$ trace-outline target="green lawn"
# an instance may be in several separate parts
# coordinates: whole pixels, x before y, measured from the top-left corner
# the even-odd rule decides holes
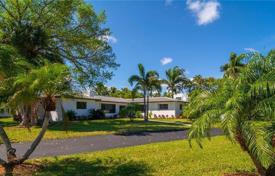
[[[62,175],[71,176],[77,175],[86,176],[158,176],[216,176],[224,174],[222,173],[243,172],[254,172],[255,170],[248,156],[242,152],[238,145],[232,144],[225,137],[221,136],[212,138],[211,142],[205,140],[203,149],[199,148],[195,143],[192,148],[190,148],[187,140],[151,144],[139,146],[116,149],[106,151],[98,152],[47,158],[32,160],[31,163],[43,163],[43,168],[35,174],[39,176],[64,176]]]
[[[64,123],[56,123],[50,126],[47,132],[46,131],[45,139],[52,139],[65,138],[85,136],[96,135],[110,134],[119,133],[130,133],[146,131],[163,131],[176,130],[180,130],[188,128],[187,124],[170,123],[159,121],[150,121],[146,123],[141,119],[137,119],[136,118],[134,122],[130,122],[129,119],[107,119],[103,120],[78,121],[70,122],[68,126],[66,131],[64,127],[65,127]],[[26,141],[30,141],[34,139],[41,129],[38,127],[34,127],[29,130],[25,128],[19,128],[15,122],[10,118],[0,118],[0,124],[3,125],[9,137],[11,138],[12,142]]]

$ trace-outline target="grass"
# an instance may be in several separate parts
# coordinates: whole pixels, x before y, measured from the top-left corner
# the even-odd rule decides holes
[[[71,176],[77,175],[90,176],[144,176],[218,176],[224,173],[247,172],[255,172],[253,165],[248,156],[243,152],[241,150],[238,145],[233,144],[227,140],[224,136],[220,136],[212,138],[211,142],[205,140],[203,150],[194,144],[192,148],[189,147],[188,141],[184,140],[151,144],[139,146],[116,149],[98,152],[46,158],[31,160],[30,163],[43,163],[43,168],[34,175],[43,176],[64,176],[62,175]]]
[[[99,135],[119,133],[132,133],[148,131],[162,131],[181,130],[186,129],[189,125],[173,123],[168,123],[160,121],[150,121],[145,123],[142,119],[136,119],[132,122],[129,121],[129,119],[105,119],[103,120],[77,121],[70,122],[65,131],[65,126],[63,122],[56,123],[50,126],[45,135],[45,139],[55,139],[77,137],[86,136]],[[4,128],[10,138],[12,142],[31,141],[36,137],[40,130],[40,127],[33,127],[29,130],[25,128],[19,128],[15,122],[10,118],[0,118],[0,125],[4,126]]]

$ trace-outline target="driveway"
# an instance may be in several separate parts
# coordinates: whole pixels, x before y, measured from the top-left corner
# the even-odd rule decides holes
[[[64,139],[48,140],[43,140],[39,145],[35,151],[31,156],[31,158],[35,158],[49,156],[53,156],[73,154],[84,152],[89,152],[105,150],[109,149],[140,145],[158,142],[161,142],[177,140],[187,139],[187,130],[183,131],[161,132],[147,132],[135,134],[118,134],[94,136],[89,136],[73,138]],[[17,151],[17,155],[20,156],[27,150],[30,145],[30,142],[24,142],[22,143],[17,143],[13,144]],[[220,129],[211,129],[211,136],[223,135]],[[4,155],[5,147],[1,144],[0,149],[1,154],[0,155],[2,159],[7,158]]]

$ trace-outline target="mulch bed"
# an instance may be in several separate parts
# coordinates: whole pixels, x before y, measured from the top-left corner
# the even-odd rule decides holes
[[[14,168],[14,170],[13,175],[16,176],[29,176],[34,175],[32,174],[38,171],[38,170],[42,168],[42,166],[38,164],[35,164],[25,163],[20,165],[19,165]],[[0,175],[4,175],[5,171],[3,167],[1,165],[0,167]]]

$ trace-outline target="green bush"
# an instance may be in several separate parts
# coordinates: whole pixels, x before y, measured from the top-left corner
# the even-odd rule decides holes
[[[141,111],[136,111],[135,113],[135,117],[140,118],[144,117],[143,116]]]
[[[66,115],[70,121],[76,120],[76,112],[72,110],[68,110],[66,113]]]
[[[103,111],[99,109],[91,109],[89,113],[89,119],[104,119],[105,118],[105,114],[104,111]]]

